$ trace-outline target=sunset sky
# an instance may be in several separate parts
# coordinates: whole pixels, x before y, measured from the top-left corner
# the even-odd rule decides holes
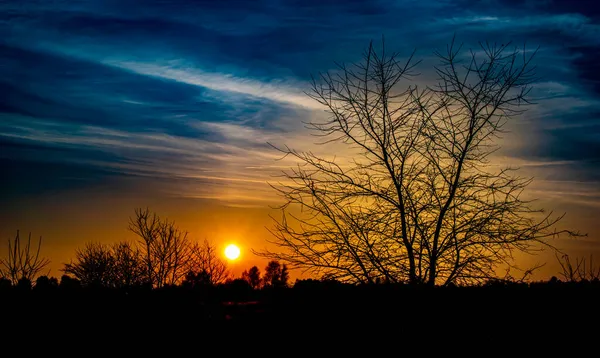
[[[5,243],[17,230],[44,238],[43,253],[52,260],[51,274],[57,276],[76,248],[87,241],[111,242],[134,239],[126,224],[136,207],[146,207],[173,220],[195,240],[208,239],[222,247],[232,242],[241,247],[242,255],[232,268],[236,275],[255,264],[263,268],[266,262],[249,252],[267,247],[270,207],[279,201],[267,183],[292,162],[275,160],[280,156],[266,143],[285,144],[300,150],[325,151],[303,126],[303,120],[326,115],[322,107],[302,93],[309,90],[310,75],[335,68],[334,62],[357,62],[371,39],[379,41],[384,34],[387,47],[409,56],[415,48],[417,59],[423,59],[420,82],[432,79],[433,50],[442,49],[454,36],[468,48],[476,46],[478,41],[526,43],[530,49],[541,47],[535,61],[539,79],[531,93],[536,103],[521,117],[512,122],[495,159],[498,163],[520,166],[523,174],[536,177],[527,193],[540,199],[540,205],[560,213],[568,212],[563,224],[590,234],[585,238],[557,241],[556,245],[575,256],[600,255],[600,7],[591,7],[595,1],[510,0],[454,1],[255,0],[251,1],[13,0],[0,3],[0,254],[7,252]],[[553,254],[545,254],[526,262],[549,262],[539,273],[541,279],[558,273]]]

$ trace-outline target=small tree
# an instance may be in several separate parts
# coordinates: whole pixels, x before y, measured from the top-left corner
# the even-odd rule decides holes
[[[37,291],[43,291],[48,290],[57,289],[59,284],[58,280],[54,277],[43,276],[39,276],[36,280],[36,282],[34,288]]]
[[[69,276],[65,274],[66,275],[62,275],[60,280],[59,287],[61,290],[70,291],[76,290],[81,288],[81,282],[77,279]]]
[[[0,291],[4,290],[8,290],[12,288],[12,282],[8,278],[0,277]]]
[[[210,275],[205,271],[195,272],[190,270],[186,275],[181,285],[186,288],[190,288],[194,289],[205,288],[213,285]]]
[[[252,266],[249,270],[245,270],[242,274],[242,279],[243,279],[249,284],[252,289],[256,289],[260,288],[261,281],[260,272],[259,268],[256,266]]]
[[[42,237],[39,238],[37,249],[33,249],[31,245],[31,232],[29,235],[27,242],[23,248],[18,230],[12,244],[10,239],[8,242],[8,257],[5,259],[0,259],[0,277],[7,278],[16,286],[20,279],[25,279],[30,282],[34,280],[37,275],[51,262],[48,259],[40,256],[40,252],[42,241]]]
[[[110,246],[99,243],[88,243],[81,249],[77,249],[75,253],[75,259],[70,263],[64,265],[63,271],[67,274],[72,275],[80,281],[83,286],[102,287],[115,287],[115,259],[111,251]]]
[[[133,232],[139,237],[139,241],[146,268],[147,277],[154,287],[160,288],[166,285],[173,285],[179,283],[189,271],[188,267],[189,263],[191,249],[189,240],[187,238],[187,233],[179,229],[174,222],[165,219],[161,219],[157,214],[152,213],[148,208],[144,210],[140,209],[135,209],[135,216],[130,219],[129,230]]]
[[[114,244],[111,248],[111,253],[113,257],[114,264],[113,273],[114,286],[118,288],[124,288],[141,286],[149,282],[146,267],[142,253],[136,246],[124,241]]]
[[[30,279],[23,277],[19,279],[15,287],[17,290],[24,291],[30,291],[32,288],[32,283]]]
[[[128,242],[121,242],[113,245],[107,245],[99,243],[87,243],[83,249],[77,249],[75,253],[75,260],[65,266],[63,270],[66,274],[71,274],[80,281],[82,285],[89,286],[111,288],[127,288],[135,286],[141,286],[148,281],[146,267],[142,256],[138,249],[134,247]]]
[[[265,273],[263,277],[263,282],[266,287],[287,287],[289,277],[288,270],[286,265],[281,265],[277,260],[271,260],[267,265],[265,269]]]
[[[288,285],[289,277],[289,273],[288,268],[286,264],[283,264],[281,268],[281,270],[279,274],[279,278],[278,282],[279,286],[283,287],[287,287]]]
[[[187,266],[189,271],[196,275],[200,275],[204,280],[208,280],[209,284],[213,285],[225,282],[231,276],[229,271],[228,271],[226,262],[218,255],[217,248],[207,240],[204,240],[202,244],[195,243],[191,246],[190,255]]]
[[[595,281],[600,280],[600,267],[594,265],[593,257],[591,254],[589,260],[582,258],[576,258],[574,264],[570,259],[569,255],[565,254],[560,257],[556,255],[557,260],[561,267],[560,275],[568,282]]]

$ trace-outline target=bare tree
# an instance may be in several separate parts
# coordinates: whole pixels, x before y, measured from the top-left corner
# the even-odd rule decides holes
[[[91,286],[111,288],[126,288],[143,285],[144,283],[148,282],[146,266],[141,253],[137,248],[127,242],[120,242],[113,245],[107,245],[99,243],[88,243],[81,249],[77,249],[75,253],[75,259],[68,264],[64,265],[63,271],[67,274],[73,275],[76,278],[85,286]]]
[[[588,262],[585,258],[576,258],[574,263],[571,262],[570,257],[566,254],[564,254],[560,257],[556,255],[557,260],[561,267],[562,272],[559,274],[568,282],[574,282],[587,281],[600,280],[600,267],[594,265],[593,258],[591,254]]]
[[[111,248],[111,252],[114,259],[114,275],[113,273],[114,286],[118,288],[124,288],[144,285],[149,282],[144,257],[141,251],[134,245],[128,242],[124,241],[114,244]]]
[[[441,63],[435,68],[438,78],[437,85],[420,87],[413,83],[400,89],[401,80],[416,76],[413,55],[401,62],[397,53],[378,52],[370,44],[362,62],[352,66],[340,65],[336,72],[320,74],[320,81],[314,80],[310,96],[325,107],[331,116],[326,120],[309,122],[308,127],[325,140],[321,143],[339,142],[359,154],[351,161],[343,162],[286,147],[275,148],[298,161],[298,166],[282,173],[284,180],[271,186],[285,199],[281,219],[274,218],[273,243],[279,246],[281,252],[265,251],[258,254],[290,263],[294,267],[348,282],[373,282],[378,281],[441,284],[468,284],[481,282],[493,277],[500,266],[515,266],[512,256],[513,251],[533,252],[559,234],[577,235],[573,231],[553,229],[561,217],[535,208],[521,194],[532,180],[517,176],[514,168],[497,169],[490,161],[490,156],[497,148],[495,142],[507,120],[522,113],[535,77],[531,62],[536,52],[483,43],[478,50],[465,51],[453,41],[443,53],[435,52]]]
[[[188,270],[194,274],[203,276],[208,283],[213,285],[225,282],[231,276],[229,271],[228,271],[226,262],[218,255],[217,248],[207,240],[204,240],[202,244],[198,243],[194,243],[191,247],[190,259],[188,266]]]
[[[67,274],[72,275],[80,281],[82,285],[86,286],[103,287],[115,287],[115,282],[114,278],[115,272],[115,259],[110,246],[99,243],[92,242],[86,243],[84,247],[75,251],[75,256],[74,261],[64,265],[63,271]]]
[[[140,209],[135,209],[135,217],[130,218],[129,230],[138,235],[147,271],[147,276],[154,286],[159,288],[168,285],[178,284],[184,277],[188,271],[188,263],[190,256],[190,243],[187,237],[187,233],[179,229],[174,222],[165,219],[161,219],[157,214],[153,213],[152,214],[148,208],[144,210]]]
[[[8,257],[5,259],[0,259],[0,278],[8,278],[15,286],[19,280],[24,279],[31,281],[51,262],[48,259],[40,256],[42,237],[39,238],[37,249],[32,250],[31,241],[31,232],[29,235],[27,242],[24,247],[21,244],[18,230],[12,243],[8,239]]]

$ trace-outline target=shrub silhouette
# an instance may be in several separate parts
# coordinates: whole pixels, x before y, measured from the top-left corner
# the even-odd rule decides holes
[[[20,291],[30,291],[32,288],[32,283],[30,279],[25,277],[23,277],[19,279],[15,288]]]
[[[184,281],[182,282],[182,286],[186,288],[196,290],[212,286],[213,284],[209,273],[203,270],[197,273],[192,271],[188,272],[185,277]]]
[[[61,278],[59,285],[59,289],[67,291],[72,291],[77,290],[81,288],[81,283],[78,279],[71,277],[67,275],[62,275]]]
[[[10,279],[2,277],[0,277],[0,291],[7,291],[11,289],[12,287],[12,283]]]
[[[55,277],[41,276],[36,279],[35,287],[34,285],[34,290],[39,291],[47,291],[51,290],[56,289],[58,288],[59,284],[58,280]]]

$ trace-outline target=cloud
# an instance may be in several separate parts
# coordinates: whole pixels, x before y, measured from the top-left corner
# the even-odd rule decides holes
[[[178,192],[178,196],[211,198],[223,194],[230,202],[234,196],[244,200],[254,196],[259,202],[274,197],[266,182],[283,169],[293,164],[289,160],[279,161],[280,154],[266,144],[267,141],[282,141],[287,136],[274,130],[261,130],[239,124],[200,122],[193,124],[206,132],[206,138],[191,138],[152,132],[124,131],[94,126],[44,121],[24,117],[19,120],[19,125],[0,126],[0,142],[15,141],[40,148],[36,153],[40,155],[47,148],[60,148],[67,150],[58,157],[45,157],[52,162],[57,161],[85,167],[102,168],[106,171],[134,177],[140,177],[152,182],[162,181],[162,194]],[[287,143],[293,143],[297,140],[305,140],[299,132]],[[215,137],[223,138],[217,142],[209,139]],[[90,151],[103,154],[90,155]],[[5,114],[0,119],[7,119]],[[11,115],[13,122],[16,116]]]
[[[113,172],[132,177],[159,178],[167,192],[183,184],[185,195],[213,196],[226,192],[242,199],[244,189],[263,193],[256,181],[265,180],[289,163],[275,161],[277,155],[266,142],[322,153],[348,155],[341,147],[312,146],[315,141],[303,128],[302,121],[326,115],[317,103],[304,95],[310,74],[334,68],[334,61],[351,62],[358,60],[369,40],[385,37],[389,48],[407,53],[417,46],[417,57],[429,59],[433,49],[443,47],[455,32],[459,40],[475,46],[478,40],[525,40],[533,46],[542,45],[536,62],[541,80],[532,93],[540,102],[514,127],[521,131],[507,139],[505,155],[546,176],[593,181],[598,175],[592,164],[596,160],[598,117],[594,115],[597,107],[595,56],[600,39],[596,14],[577,2],[570,8],[536,2],[522,5],[509,1],[465,2],[431,1],[282,1],[228,2],[202,1],[144,2],[125,0],[117,2],[94,1],[78,2],[2,2],[0,20],[0,91],[6,95],[0,99],[0,145],[20,160],[67,162],[90,168],[108,167]],[[427,61],[419,69],[425,78],[434,78]],[[49,154],[59,148],[61,155]]]
[[[277,83],[277,81],[263,82],[254,79],[240,78],[232,74],[208,73],[193,67],[185,66],[174,64],[162,65],[124,61],[104,61],[105,64],[111,66],[128,70],[138,74],[166,79],[201,87],[217,91],[233,92],[283,103],[302,107],[310,109],[324,109],[321,105],[306,96],[301,89],[310,87],[305,83],[297,83],[294,85]]]

